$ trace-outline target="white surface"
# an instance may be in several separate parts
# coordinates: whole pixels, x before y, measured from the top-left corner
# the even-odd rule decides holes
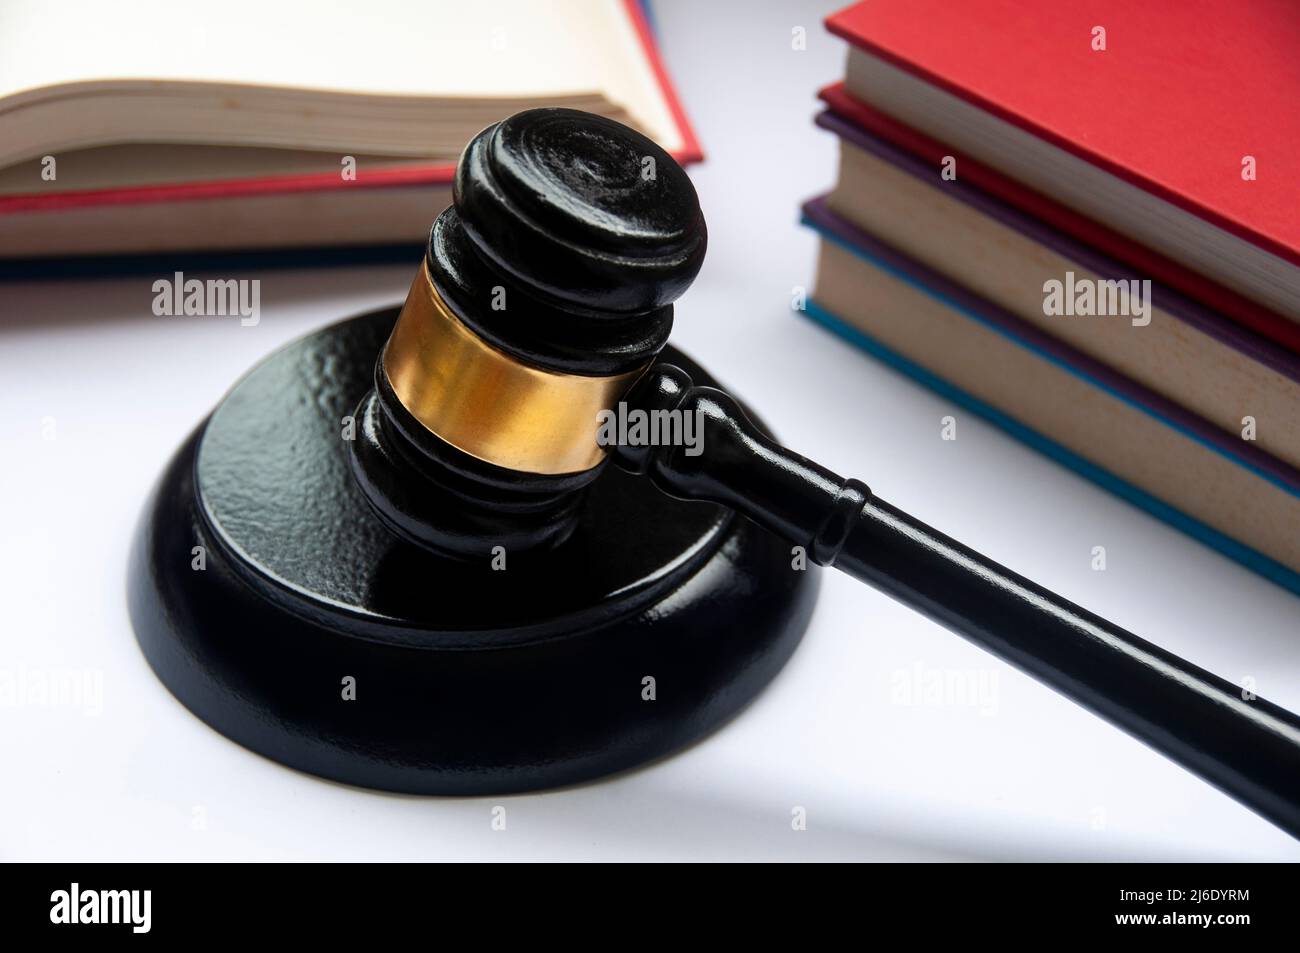
[[[241,372],[277,345],[347,314],[400,299],[409,280],[409,267],[262,273],[262,324],[248,329],[229,318],[156,318],[150,312],[152,278],[0,286],[0,582],[0,672],[102,671],[103,711],[0,704],[0,859],[752,859],[757,858],[1300,859],[1296,843],[1217,792],[1087,713],[873,591],[830,573],[805,644],[771,688],[733,724],[679,756],[614,781],[539,796],[454,800],[388,796],[326,783],[280,767],[223,739],[184,710],[155,680],[133,642],[122,596],[128,540],[146,493],[173,449]],[[787,5],[746,4],[738,14],[704,4],[662,3],[655,9],[668,57],[710,159],[695,174],[711,229],[711,254],[700,279],[679,307],[676,340],[757,405],[787,441],[949,533],[1105,616],[1231,679],[1254,676],[1261,696],[1300,707],[1300,601],[1088,484],[791,314],[791,287],[812,284],[814,238],[795,224],[799,202],[833,181],[832,139],[811,127],[815,89],[841,72],[843,50],[820,30],[821,9],[794,15]],[[898,673],[973,672],[998,688],[988,705],[897,703]],[[958,416],[959,440],[939,440],[940,417]],[[793,26],[807,27],[808,51],[789,49]],[[1092,546],[1105,545],[1110,568],[1090,570]],[[507,805],[507,830],[490,829],[491,807]],[[808,830],[791,831],[793,807],[807,809]],[[806,384],[780,393],[767,382],[777,378]],[[56,440],[41,439],[47,417],[56,419]]]

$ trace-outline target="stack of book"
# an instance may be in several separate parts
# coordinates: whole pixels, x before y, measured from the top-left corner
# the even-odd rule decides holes
[[[193,253],[209,261],[246,258],[305,264],[413,254],[439,211],[448,204],[455,163],[464,145],[483,127],[528,107],[570,107],[596,112],[636,126],[684,163],[700,159],[700,150],[665,71],[639,0],[481,0],[471,3],[408,3],[403,0],[322,0],[308,9],[253,0],[229,0],[215,7],[192,0],[135,0],[129,12],[92,0],[70,0],[56,17],[42,0],[7,0],[0,8],[0,276],[109,270]]]
[[[996,0],[868,0],[829,18],[827,27],[850,44],[845,81],[823,90],[818,125],[840,138],[840,175],[832,192],[805,205],[804,221],[821,235],[818,275],[806,315],[1032,446],[1269,578],[1300,593],[1300,72],[1296,71],[1300,10],[1291,0],[1210,0],[1174,5],[1098,0],[1085,5]]]

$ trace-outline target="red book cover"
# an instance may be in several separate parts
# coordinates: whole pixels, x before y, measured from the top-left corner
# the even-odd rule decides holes
[[[1035,217],[1178,290],[1296,353],[1300,353],[1300,325],[1117,232],[1030,188],[1000,172],[850,96],[840,82],[822,89],[819,96],[835,114],[923,159],[937,168],[945,156],[957,156],[965,180],[992,196]]]
[[[343,182],[337,172],[189,182],[152,186],[0,196],[0,215],[9,212],[50,211],[89,206],[196,200],[306,191],[323,191],[340,188],[375,188],[451,184],[455,169],[454,163],[423,165],[370,171],[363,181]],[[624,9],[635,30],[666,101],[669,111],[681,134],[683,146],[673,157],[683,164],[698,162],[703,158],[699,143],[661,58],[656,42],[639,0],[623,0]]]
[[[1300,4],[1293,0],[919,0],[867,0],[830,17],[828,29],[882,59],[1289,262],[1300,266]],[[1240,174],[1244,154],[1257,157],[1258,180],[1244,183]],[[1095,52],[1090,41],[1095,26],[1106,28],[1106,51]]]

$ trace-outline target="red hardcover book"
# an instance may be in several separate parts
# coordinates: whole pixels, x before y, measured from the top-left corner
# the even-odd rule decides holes
[[[1296,347],[1295,333],[1286,326],[1300,319],[1300,5],[1292,0],[1167,0],[1163,2],[1024,0],[867,0],[828,18],[828,29],[852,43],[845,91],[875,111],[856,110],[834,89],[824,95],[831,107],[887,136],[889,122],[913,130],[912,141],[897,127],[890,136],[923,156],[942,145],[958,157],[958,172],[998,195],[1194,294],[1277,341]]]

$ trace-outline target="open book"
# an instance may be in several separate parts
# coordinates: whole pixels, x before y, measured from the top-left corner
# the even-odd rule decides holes
[[[530,106],[568,106],[606,115],[639,128],[684,162],[699,158],[698,146],[667,82],[639,7],[633,0],[488,0],[423,2],[324,0],[307,8],[248,0],[228,0],[216,7],[178,0],[128,0],[120,5],[71,0],[54,15],[38,0],[9,0],[0,6],[0,258],[418,241],[444,200],[454,163],[465,143],[485,125]]]

